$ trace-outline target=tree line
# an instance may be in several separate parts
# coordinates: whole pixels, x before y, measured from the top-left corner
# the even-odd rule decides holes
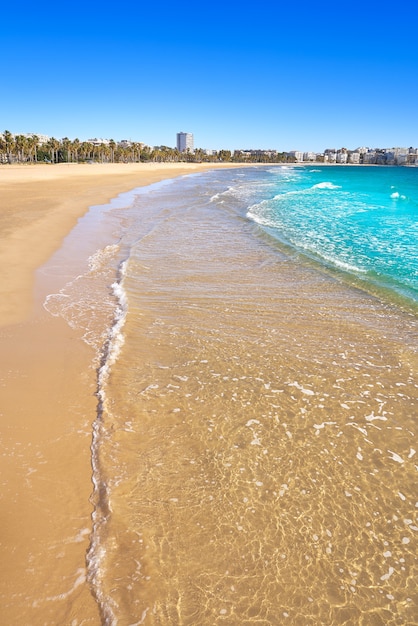
[[[293,158],[283,152],[255,150],[247,151],[237,151],[222,150],[208,154],[202,149],[197,149],[193,151],[180,152],[175,148],[164,146],[158,146],[150,147],[138,142],[126,142],[118,143],[112,139],[105,143],[92,142],[66,138],[59,140],[53,137],[43,144],[38,136],[14,135],[6,129],[0,137],[0,163],[80,163],[87,162],[110,163],[159,162],[258,162],[262,163],[271,162],[293,162]]]

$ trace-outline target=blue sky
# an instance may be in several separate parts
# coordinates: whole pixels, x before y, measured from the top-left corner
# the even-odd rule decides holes
[[[196,147],[215,149],[271,148],[286,151],[295,149],[321,151],[329,146],[336,148],[418,146],[418,47],[416,43],[417,8],[412,0],[388,4],[375,1],[270,1],[246,3],[233,1],[124,2],[72,1],[26,0],[2,7],[0,71],[1,82],[0,129],[18,133],[34,132],[59,137],[131,139],[153,145],[174,146],[177,131],[193,132]]]

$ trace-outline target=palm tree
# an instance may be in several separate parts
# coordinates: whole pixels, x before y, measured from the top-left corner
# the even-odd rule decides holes
[[[219,153],[219,159],[222,161],[230,161],[231,159],[231,151],[229,150],[220,150]]]
[[[114,157],[116,145],[116,142],[112,139],[109,140],[110,155],[111,163],[115,162],[114,161]]]
[[[91,154],[93,149],[93,145],[91,143],[87,142],[82,142],[80,146],[80,150],[82,155],[83,160],[86,160],[91,158]]]
[[[17,135],[15,138],[15,144],[17,152],[17,158],[19,162],[22,162],[26,161],[26,151],[28,147],[28,143],[27,138],[23,135]]]
[[[50,138],[46,145],[48,150],[50,151],[51,158],[51,162],[54,163],[58,162],[58,149],[60,145],[59,141],[53,137],[51,138]]]
[[[5,145],[7,160],[10,163],[12,160],[12,154],[14,146],[14,140],[13,136],[11,132],[7,130],[5,130],[3,134]]]
[[[133,142],[132,145],[132,153],[133,161],[135,162],[139,162],[140,160],[141,148],[141,144],[137,142]]]
[[[37,149],[39,142],[39,137],[36,135],[32,135],[32,136],[28,138],[28,155],[31,162],[36,162],[37,160]]]
[[[98,146],[99,152],[99,158],[102,163],[107,162],[109,162],[110,154],[110,148],[108,144],[102,143]]]
[[[203,149],[198,148],[196,149],[195,150],[195,154],[194,152],[195,159],[196,161],[201,162],[203,161],[205,155]]]
[[[66,137],[62,139],[62,145],[64,153],[66,153],[66,159],[67,163],[71,161],[72,160],[71,156],[71,142],[69,138]]]
[[[152,153],[150,147],[148,146],[143,146],[141,151],[140,158],[142,162],[146,161],[150,161],[152,157]]]
[[[5,151],[6,146],[3,134],[0,133],[0,162],[4,162],[6,149]]]
[[[80,148],[80,142],[78,138],[75,138],[71,143],[71,148],[73,155],[74,157],[75,155],[75,161],[78,162],[78,152]]]

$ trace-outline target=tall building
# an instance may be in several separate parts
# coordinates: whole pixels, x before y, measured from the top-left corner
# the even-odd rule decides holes
[[[184,152],[188,150],[193,151],[194,149],[194,143],[193,134],[191,133],[179,132],[181,133],[177,133],[177,148],[179,152]]]

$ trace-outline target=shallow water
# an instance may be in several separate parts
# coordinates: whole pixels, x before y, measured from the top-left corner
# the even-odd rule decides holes
[[[416,624],[418,612],[416,539],[418,502],[416,484],[417,354],[417,316],[348,284],[344,274],[321,272],[292,247],[283,247],[246,214],[269,193],[265,184],[266,167],[186,177],[136,195],[130,210],[114,209],[106,215],[115,238],[93,257],[88,270],[57,295],[49,295],[46,305],[55,314],[65,315],[71,324],[86,325],[86,340],[99,347],[107,336],[98,366],[99,404],[92,445],[96,508],[88,564],[90,581],[105,624],[377,624]],[[115,321],[109,334],[109,318]]]

